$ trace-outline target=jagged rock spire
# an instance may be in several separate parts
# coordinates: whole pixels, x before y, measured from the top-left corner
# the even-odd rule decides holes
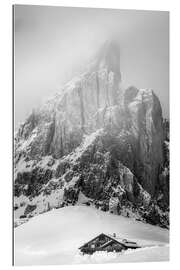
[[[100,68],[101,67],[106,67],[111,71],[115,72],[116,73],[120,73],[120,44],[115,41],[106,41],[101,48],[98,53],[97,58],[97,62]]]
[[[111,70],[119,79],[119,80],[121,79],[120,66],[120,46],[119,42],[110,40],[105,41],[103,44],[100,48],[96,54],[94,58],[95,59],[91,67],[91,69],[93,69],[97,70],[105,68],[106,69],[110,72]]]

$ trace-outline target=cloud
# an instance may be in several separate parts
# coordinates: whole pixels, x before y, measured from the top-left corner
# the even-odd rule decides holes
[[[16,127],[21,120],[22,122],[32,109],[37,106],[47,97],[52,95],[60,89],[61,85],[79,72],[93,56],[104,41],[108,39],[115,39],[119,41],[121,48],[121,61],[120,63],[123,83],[125,87],[132,84],[141,88],[153,88],[160,98],[163,108],[163,112],[167,117],[169,114],[169,97],[168,99],[169,87],[168,74],[169,70],[168,55],[169,51],[168,42],[169,35],[168,28],[168,12],[146,11],[118,10],[53,7],[15,5],[15,121]]]

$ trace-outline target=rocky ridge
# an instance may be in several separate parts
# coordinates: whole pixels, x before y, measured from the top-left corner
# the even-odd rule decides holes
[[[76,204],[81,202],[95,205],[105,211],[111,211],[117,214],[129,215],[162,226],[168,227],[169,187],[169,177],[168,134],[167,122],[163,122],[161,106],[158,98],[151,89],[138,89],[132,86],[124,91],[121,88],[121,82],[119,46],[115,43],[107,42],[96,56],[95,60],[86,72],[65,85],[56,96],[49,100],[40,108],[34,111],[20,127],[15,138],[14,177],[15,213],[16,217],[22,216],[29,217],[59,207],[70,204]]]

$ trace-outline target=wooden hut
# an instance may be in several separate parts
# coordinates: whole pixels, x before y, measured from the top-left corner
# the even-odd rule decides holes
[[[79,248],[80,250],[83,254],[92,254],[97,251],[102,251],[113,252],[113,251],[117,252],[121,252],[123,250],[140,248],[139,247],[136,242],[128,241],[128,240],[117,237],[115,234],[111,235],[102,233],[100,234],[83,245]]]

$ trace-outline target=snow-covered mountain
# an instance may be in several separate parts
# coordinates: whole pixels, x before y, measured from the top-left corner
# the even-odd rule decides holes
[[[24,123],[20,127],[15,138],[14,177],[15,217],[25,216],[30,217],[47,211],[53,208],[59,208],[69,204],[74,206],[79,200],[79,196],[85,196],[89,198],[89,204],[93,204],[105,211],[109,211],[119,214],[137,217],[150,223],[168,227],[169,191],[169,171],[168,152],[167,125],[163,122],[161,106],[158,98],[151,89],[138,89],[132,86],[125,90],[121,89],[121,79],[119,45],[113,42],[107,42],[98,52],[94,60],[84,73],[67,83],[60,92],[38,109],[34,110]]]

